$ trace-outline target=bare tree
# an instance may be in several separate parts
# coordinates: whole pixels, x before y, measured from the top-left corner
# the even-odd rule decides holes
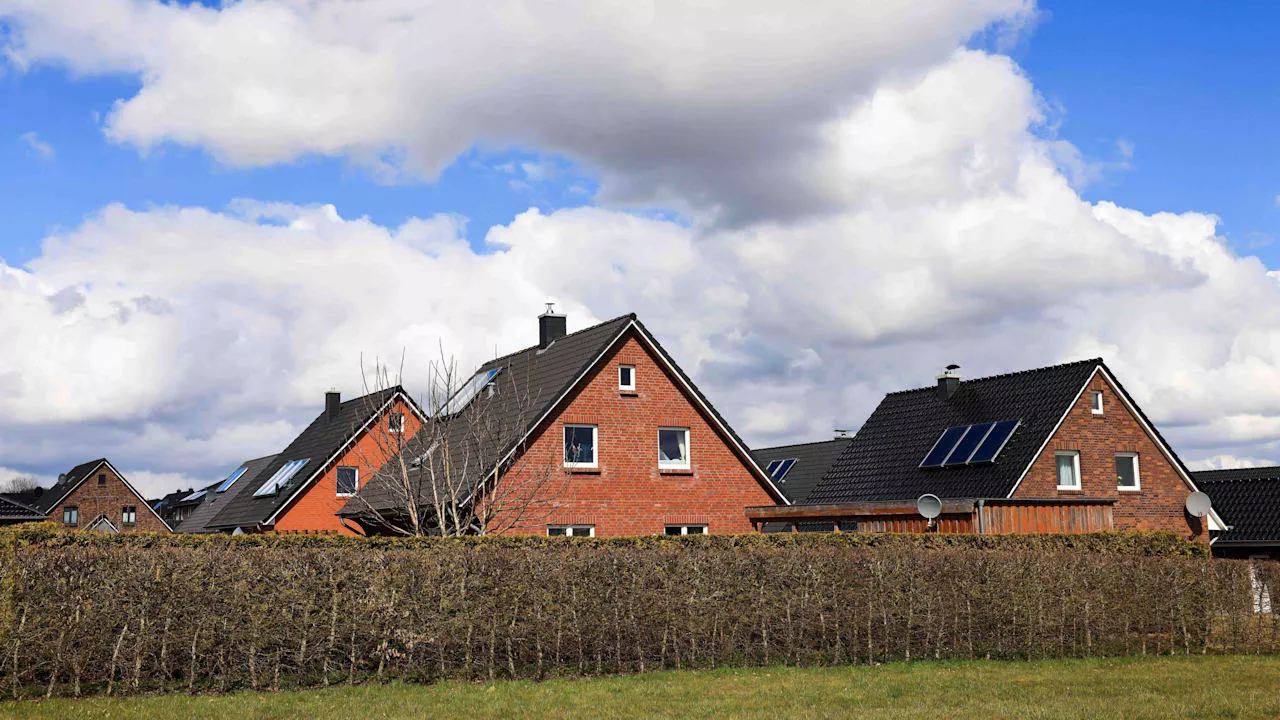
[[[40,487],[38,482],[35,477],[28,475],[16,475],[0,483],[0,493],[19,493],[33,491]]]
[[[498,534],[517,527],[537,525],[549,515],[568,482],[552,458],[538,458],[526,452],[539,394],[531,382],[528,363],[509,358],[507,363],[492,363],[476,374],[462,376],[455,360],[441,349],[439,359],[430,364],[426,390],[417,401],[423,417],[391,410],[375,424],[360,454],[364,481],[342,514],[359,522],[368,531],[407,535],[435,535]],[[393,375],[388,367],[375,363],[374,368],[362,368],[367,402],[379,404],[387,391],[402,386],[402,369]]]

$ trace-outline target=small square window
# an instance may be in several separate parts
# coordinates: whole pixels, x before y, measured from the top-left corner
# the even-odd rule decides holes
[[[624,391],[633,391],[636,389],[635,374],[635,370],[634,366],[628,365],[619,365],[619,390]]]
[[[336,471],[336,492],[337,496],[351,496],[357,493],[358,485],[358,470],[354,467],[338,467]]]
[[[1079,453],[1074,451],[1055,453],[1055,458],[1057,478],[1057,490],[1081,490]]]
[[[132,525],[136,524],[136,506],[122,506],[122,525]]]
[[[1100,391],[1091,391],[1090,400],[1091,413],[1097,415],[1102,415],[1104,412],[1103,399],[1103,393]]]
[[[564,425],[564,467],[597,468],[597,426],[591,425]]]
[[[389,415],[388,428],[389,432],[398,434],[404,432],[404,415],[401,413],[392,413]]]
[[[1117,488],[1121,490],[1140,490],[1140,483],[1139,459],[1137,453],[1117,453],[1116,460]]]
[[[107,485],[107,478],[106,474],[99,474],[97,478],[97,485],[100,487]]]
[[[574,525],[570,526],[562,525],[549,525],[547,528],[547,535],[551,537],[594,537],[594,526],[590,525]]]
[[[658,428],[659,469],[690,469],[689,442],[689,428]]]
[[[708,534],[708,529],[706,525],[698,524],[693,525],[669,525],[665,526],[665,534],[674,536],[685,535],[704,535]]]
[[[63,508],[63,523],[66,525],[78,525],[78,506],[68,506]]]

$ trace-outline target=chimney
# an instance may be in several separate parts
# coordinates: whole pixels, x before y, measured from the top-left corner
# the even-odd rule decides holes
[[[949,401],[958,389],[960,382],[959,366],[954,364],[949,364],[944,370],[942,374],[937,377],[937,393],[940,400]]]
[[[567,335],[567,320],[565,315],[555,313],[554,302],[547,302],[545,312],[538,317],[539,323],[539,349],[546,349],[555,341]]]
[[[325,415],[327,420],[331,421],[335,420],[338,416],[341,403],[341,393],[332,388],[331,390],[325,393]]]

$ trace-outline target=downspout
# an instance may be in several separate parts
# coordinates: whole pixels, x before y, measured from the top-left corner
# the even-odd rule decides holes
[[[979,498],[977,501],[977,530],[978,534],[984,534],[983,512],[985,503],[985,498]]]

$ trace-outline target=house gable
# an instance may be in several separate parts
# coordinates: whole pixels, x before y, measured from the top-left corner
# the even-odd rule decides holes
[[[75,527],[84,528],[100,516],[104,516],[123,532],[171,532],[171,528],[154,511],[147,502],[108,461],[102,460],[86,472],[82,472],[77,483],[48,509],[47,515],[50,520],[61,523],[63,519],[63,509],[70,507],[77,507],[78,521]],[[126,525],[123,521],[123,510],[126,506],[135,508],[136,523]]]

